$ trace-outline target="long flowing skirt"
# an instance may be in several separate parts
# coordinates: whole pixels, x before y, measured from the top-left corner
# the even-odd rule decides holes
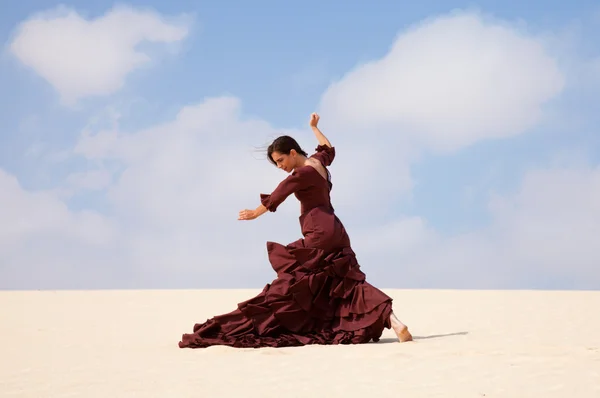
[[[354,252],[349,245],[338,250],[326,250],[307,246],[302,239],[285,246],[274,242],[267,242],[268,259],[278,276],[256,296],[239,304],[232,312],[214,317],[194,326],[193,333],[184,334],[179,344],[179,348],[200,348],[215,345],[225,345],[235,347],[279,347],[315,344],[356,344],[379,340],[384,328],[391,328],[390,319],[392,308],[392,299],[366,281],[365,274],[361,271]]]

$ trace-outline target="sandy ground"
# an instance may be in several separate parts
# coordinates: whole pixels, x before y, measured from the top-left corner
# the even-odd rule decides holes
[[[388,329],[379,343],[351,346],[313,346],[289,348],[243,349],[216,347],[205,349],[179,349],[177,344],[182,333],[190,332],[195,321],[203,321],[214,314],[229,312],[236,303],[257,294],[258,290],[144,291],[86,291],[0,292],[0,397],[64,397],[277,397],[458,397],[566,397],[571,398],[600,397],[600,292],[384,290],[395,299],[395,312],[410,326],[415,342],[398,344]]]

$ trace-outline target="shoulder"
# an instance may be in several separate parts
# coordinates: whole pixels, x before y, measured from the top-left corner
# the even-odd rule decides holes
[[[330,147],[326,145],[318,145],[315,149],[315,153],[310,157],[316,159],[320,161],[322,165],[326,167],[331,165],[335,157],[335,147]]]
[[[308,158],[306,162],[307,163],[306,165],[301,168],[304,169],[308,167],[317,167],[321,166],[321,163],[313,156],[312,156]],[[312,165],[314,166],[309,166]]]

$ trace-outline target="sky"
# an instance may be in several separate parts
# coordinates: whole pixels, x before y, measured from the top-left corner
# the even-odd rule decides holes
[[[320,127],[336,148],[336,158],[330,169],[333,181],[332,203],[344,224],[367,280],[381,288],[440,289],[600,289],[600,115],[600,7],[595,1],[465,2],[455,1],[373,2],[180,1],[134,1],[130,2],[30,0],[0,6],[0,220],[0,289],[86,289],[261,288],[276,276],[267,259],[266,241],[288,243],[300,237],[299,204],[292,195],[278,210],[251,221],[237,221],[238,211],[259,206],[260,193],[270,193],[286,175],[266,161],[264,149],[277,135],[291,134],[310,153],[317,144],[308,124],[311,111],[321,114]]]

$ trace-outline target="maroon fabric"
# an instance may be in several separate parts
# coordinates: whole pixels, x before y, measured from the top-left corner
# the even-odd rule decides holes
[[[266,242],[269,260],[277,276],[259,295],[238,304],[238,308],[229,313],[216,316],[201,324],[194,325],[192,333],[183,335],[179,344],[179,348],[200,348],[215,345],[226,345],[234,347],[278,347],[314,344],[356,344],[379,340],[384,328],[390,328],[391,298],[367,282],[351,247],[348,235],[343,225],[334,213],[329,194],[332,186],[331,182],[325,179],[310,165],[295,170],[269,195],[261,194],[261,201],[272,213],[292,192],[301,203],[300,224],[303,238],[284,246],[274,242]],[[335,149],[319,145],[312,156],[326,166],[331,164],[335,156]]]

